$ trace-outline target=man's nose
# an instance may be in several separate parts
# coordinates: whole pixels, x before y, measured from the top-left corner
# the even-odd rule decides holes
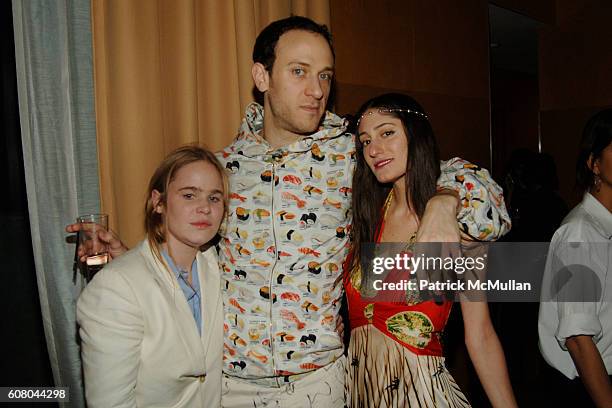
[[[315,98],[316,99],[321,99],[323,95],[323,89],[322,87],[318,76],[315,76],[309,80],[308,86],[306,90],[306,94]]]

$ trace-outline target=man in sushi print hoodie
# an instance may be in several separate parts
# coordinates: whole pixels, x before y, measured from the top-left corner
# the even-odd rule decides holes
[[[233,143],[218,154],[230,177],[230,204],[227,223],[222,227],[219,258],[222,276],[225,318],[224,371],[222,402],[223,407],[343,407],[344,356],[342,339],[335,330],[342,296],[342,264],[347,255],[351,225],[351,189],[355,150],[354,136],[348,132],[345,120],[326,110],[334,72],[334,54],[328,29],[304,17],[291,17],[270,23],[259,35],[254,46],[252,74],[256,88],[263,94],[264,106],[254,103],[248,106],[238,134]],[[444,167],[437,187],[457,191],[464,207],[458,218],[472,218],[476,229],[467,233],[481,239],[492,239],[503,235],[510,226],[499,187],[492,181],[486,171],[460,159],[452,159]],[[450,204],[457,207],[457,198],[453,197]],[[471,206],[472,197],[479,202]]]

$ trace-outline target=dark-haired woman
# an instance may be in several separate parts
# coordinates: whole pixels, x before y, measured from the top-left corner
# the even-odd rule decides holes
[[[357,163],[353,186],[354,237],[352,250],[353,260],[345,281],[352,332],[348,351],[347,406],[354,407],[465,407],[470,405],[445,366],[440,339],[452,306],[452,301],[422,300],[418,294],[408,290],[402,294],[403,303],[383,299],[370,301],[362,296],[360,291],[367,280],[359,265],[359,254],[362,244],[370,242],[387,242],[412,244],[418,240],[418,231],[425,208],[436,192],[436,182],[443,186],[445,177],[456,169],[475,166],[459,159],[440,164],[437,145],[428,119],[421,106],[408,96],[399,94],[386,94],[370,100],[363,105],[356,116]],[[486,302],[466,302],[461,303],[465,328],[465,340],[470,356],[492,405],[496,407],[516,407],[507,372],[503,351],[491,323]],[[477,169],[472,179],[468,172],[463,181],[470,195],[461,198],[462,208],[458,216],[463,235],[483,240],[490,239],[494,223],[508,223],[507,215],[494,219],[488,215],[491,200],[501,202],[501,191],[498,186],[485,186],[479,183],[477,173],[485,170]],[[468,209],[476,199],[481,205]]]
[[[577,184],[584,194],[582,202],[570,212],[552,238],[543,281],[539,320],[540,348],[546,361],[572,381],[567,381],[565,390],[572,390],[570,397],[576,401],[563,400],[564,405],[584,406],[589,397],[585,395],[585,388],[596,407],[612,407],[612,387],[610,377],[612,373],[612,282],[612,108],[597,113],[587,124],[584,131],[576,168]]]

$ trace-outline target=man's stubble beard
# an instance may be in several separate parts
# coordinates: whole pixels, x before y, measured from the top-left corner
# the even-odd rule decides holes
[[[313,119],[312,123],[300,125],[292,116],[292,110],[284,103],[275,103],[276,99],[269,94],[265,95],[265,100],[267,100],[272,116],[271,120],[274,122],[277,129],[283,129],[294,134],[302,136],[308,136],[316,132],[322,120],[323,115],[321,115],[316,122]],[[265,118],[268,115],[264,115]]]

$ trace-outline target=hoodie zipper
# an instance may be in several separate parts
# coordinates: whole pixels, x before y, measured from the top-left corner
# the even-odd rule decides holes
[[[269,282],[269,300],[270,304],[269,311],[269,329],[270,333],[269,337],[270,341],[271,359],[272,363],[273,375],[276,376],[276,371],[273,326],[274,326],[273,311],[274,296],[272,287],[273,283],[274,272],[278,261],[278,249],[277,236],[275,228],[275,188],[276,164],[272,162],[271,189],[271,220],[272,232],[274,243],[274,262],[270,271]]]

